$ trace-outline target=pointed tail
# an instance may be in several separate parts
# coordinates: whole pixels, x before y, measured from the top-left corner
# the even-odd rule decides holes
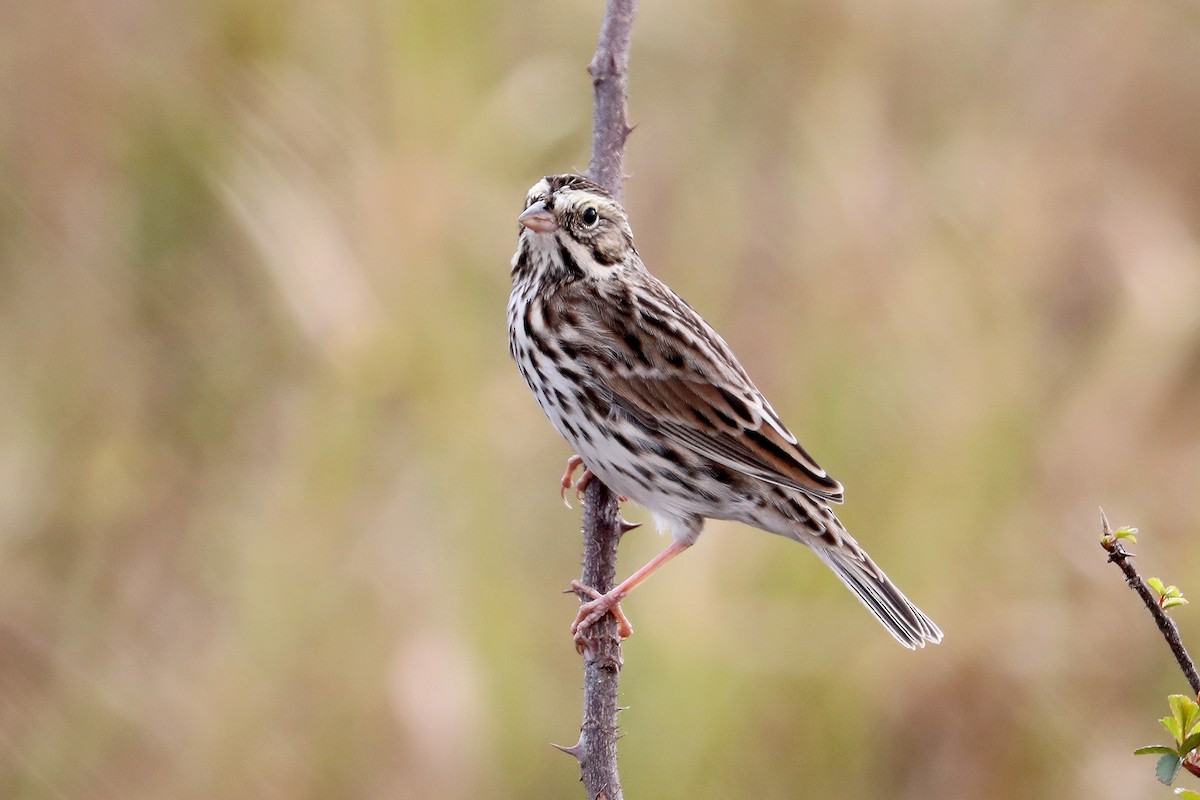
[[[896,587],[882,570],[858,546],[831,548],[818,545],[813,547],[814,551],[855,594],[872,613],[902,645],[910,649],[924,647],[926,643],[940,643],[943,637],[942,631]],[[854,541],[846,537],[850,544]]]

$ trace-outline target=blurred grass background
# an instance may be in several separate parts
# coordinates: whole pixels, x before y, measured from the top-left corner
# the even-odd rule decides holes
[[[45,0],[0,5],[0,798],[553,798],[582,796],[574,766],[547,743],[573,741],[580,714],[580,668],[566,632],[576,601],[558,593],[578,571],[578,514],[559,505],[556,482],[567,454],[509,363],[503,316],[523,192],[542,175],[587,166],[591,94],[585,71],[599,26],[600,2],[406,2]],[[908,654],[801,547],[723,523],[625,605],[639,630],[626,646],[622,759],[628,797],[1120,798],[1167,795],[1130,749],[1156,740],[1167,693],[1186,689],[1157,633],[1098,547],[1098,503],[1119,523],[1142,526],[1141,568],[1200,594],[1200,240],[1200,5],[1106,0],[923,2],[644,0],[635,29],[627,201],[644,259],[722,331],[809,449],[849,488],[846,524],[948,635],[942,647]],[[643,563],[663,542],[643,529],[624,542],[622,572]],[[1200,650],[1197,611],[1176,612],[1192,650]]]

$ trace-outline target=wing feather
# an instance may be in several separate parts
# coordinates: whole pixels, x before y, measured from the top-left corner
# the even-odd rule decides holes
[[[638,291],[604,301],[581,304],[590,312],[587,328],[613,357],[606,369],[593,371],[602,380],[615,405],[648,428],[655,430],[676,446],[770,484],[797,490],[831,502],[842,502],[843,486],[826,473],[797,442],[737,361],[727,344],[688,304],[643,269],[639,277],[648,282]]]

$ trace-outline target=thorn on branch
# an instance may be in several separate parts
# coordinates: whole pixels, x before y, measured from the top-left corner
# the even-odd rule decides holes
[[[578,761],[582,761],[583,753],[583,746],[582,739],[574,745],[569,747],[553,743],[551,743],[551,746],[562,752],[572,756]]]

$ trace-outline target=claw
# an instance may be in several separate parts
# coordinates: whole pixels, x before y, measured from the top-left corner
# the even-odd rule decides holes
[[[594,477],[593,473],[584,465],[582,458],[575,453],[568,459],[565,471],[560,482],[560,496],[567,508],[572,507],[566,495],[568,489],[574,488],[577,500],[582,501],[582,493],[588,484]],[[585,470],[578,481],[574,481],[574,473],[581,465]]]
[[[587,487],[597,476],[585,465],[581,457],[575,454],[568,459],[565,471],[560,482],[560,497],[568,509],[572,507],[565,493],[570,489],[574,489],[577,501],[583,503],[583,495]],[[574,472],[582,466],[584,470],[578,480],[574,480]],[[626,502],[627,498],[618,495],[618,502]]]
[[[585,585],[575,579],[571,583],[571,588],[592,598],[593,599],[581,605],[575,621],[570,626],[577,648],[582,652],[586,647],[586,633],[597,622],[607,614],[612,613],[618,624],[617,634],[622,640],[633,634],[633,627],[619,604],[625,593],[615,589],[606,594],[601,593],[592,587]]]

